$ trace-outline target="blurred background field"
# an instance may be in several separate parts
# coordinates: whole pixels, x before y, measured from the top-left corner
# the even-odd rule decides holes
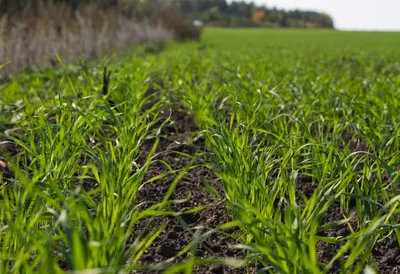
[[[56,65],[58,61],[55,56],[56,52],[67,64],[80,59],[92,59],[106,53],[110,53],[123,50],[138,44],[151,44],[159,46],[174,38],[178,40],[199,39],[201,30],[193,25],[193,21],[201,25],[211,25],[237,27],[268,27],[333,28],[333,20],[327,15],[309,11],[286,11],[258,6],[253,3],[238,2],[228,3],[224,0],[209,1],[205,0],[147,0],[143,1],[135,0],[87,0],[83,1],[61,0],[1,0],[0,5],[0,64],[9,63],[0,71],[3,75],[29,67]]]

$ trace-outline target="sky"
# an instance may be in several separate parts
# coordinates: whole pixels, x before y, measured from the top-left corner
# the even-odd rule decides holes
[[[388,31],[395,30],[400,31],[400,0],[254,0],[252,1],[258,4],[263,4],[269,7],[274,7],[288,9],[307,9],[326,13],[332,16],[334,20],[336,29],[349,30],[371,30]],[[251,0],[245,0],[249,2]]]

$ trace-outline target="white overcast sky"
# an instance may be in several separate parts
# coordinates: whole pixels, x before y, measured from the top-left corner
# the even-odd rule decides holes
[[[258,4],[263,4],[269,7],[274,7],[288,9],[305,9],[318,11],[327,13],[333,17],[335,23],[335,27],[339,29],[352,30],[396,30],[400,31],[400,0],[254,0],[252,1]],[[245,0],[249,2],[251,0]]]

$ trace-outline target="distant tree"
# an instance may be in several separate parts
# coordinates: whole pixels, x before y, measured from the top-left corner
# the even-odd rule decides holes
[[[194,8],[194,1],[190,0],[181,0],[179,6],[180,4],[179,8],[182,13],[185,14],[192,12]]]
[[[212,0],[198,0],[197,3],[197,7],[199,10],[200,11],[205,11],[212,7]]]
[[[320,14],[320,20],[319,18],[320,27],[327,28],[334,28],[334,24],[333,19],[327,14],[324,13]]]
[[[265,20],[266,18],[266,14],[265,10],[258,10],[254,11],[252,19],[253,24],[257,25],[261,25]]]
[[[227,2],[225,1],[227,0],[214,0],[214,6],[218,7],[219,11],[223,13],[227,13],[228,9],[228,7],[229,7]]]

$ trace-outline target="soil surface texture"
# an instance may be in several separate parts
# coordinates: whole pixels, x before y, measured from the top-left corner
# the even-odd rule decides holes
[[[148,179],[167,172],[167,168],[162,162],[166,162],[172,169],[179,171],[169,176],[143,186],[139,192],[138,203],[145,202],[149,205],[162,201],[175,178],[182,169],[189,166],[194,167],[187,171],[174,190],[170,200],[186,200],[185,202],[174,204],[171,208],[176,212],[181,212],[200,207],[206,207],[201,210],[176,217],[162,217],[152,221],[152,226],[158,226],[167,223],[166,228],[150,247],[141,259],[141,263],[148,265],[161,262],[170,259],[173,263],[188,260],[188,254],[177,256],[180,251],[194,241],[196,235],[203,235],[211,230],[229,221],[229,217],[221,193],[221,187],[218,179],[211,170],[205,166],[205,160],[201,154],[204,150],[204,140],[196,136],[197,128],[193,120],[187,113],[176,111],[171,114],[172,125],[163,128],[163,136],[158,146],[155,158],[156,163],[151,166],[147,175]],[[231,245],[238,244],[233,238],[222,234],[233,235],[238,232],[234,228],[218,233],[213,233],[207,237],[201,237],[193,247],[191,253],[198,258],[232,258],[243,259],[244,255],[242,250],[231,248]],[[247,273],[245,269],[232,269],[226,266],[217,266],[200,266],[195,269],[195,273]],[[149,141],[142,151],[150,151],[153,143]],[[207,184],[213,187],[217,193],[207,190]],[[147,273],[161,273],[162,271],[151,270]],[[149,224],[145,221],[141,225],[145,226]],[[195,156],[193,159],[185,155]],[[256,269],[251,269],[254,274]]]

